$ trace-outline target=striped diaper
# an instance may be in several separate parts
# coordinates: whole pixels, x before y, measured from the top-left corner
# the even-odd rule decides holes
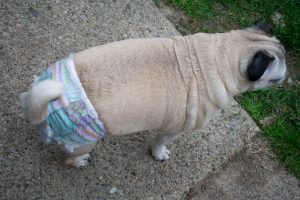
[[[48,106],[48,117],[42,122],[35,127],[41,132],[44,142],[51,143],[53,140],[64,145],[69,152],[73,152],[74,149],[82,145],[93,143],[106,136],[106,130],[103,123],[99,120],[98,115],[94,108],[87,97],[76,72],[72,54],[66,59],[59,61],[54,64],[49,66],[40,76],[35,79],[35,83],[49,79],[61,81],[65,87],[65,93],[62,97],[50,102]]]

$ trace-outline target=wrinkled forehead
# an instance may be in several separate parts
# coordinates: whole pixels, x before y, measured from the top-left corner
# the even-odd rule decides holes
[[[261,50],[265,50],[269,52],[271,54],[278,57],[280,59],[284,59],[285,55],[285,51],[286,52],[284,47],[278,39],[274,36],[270,36],[263,34],[258,34],[254,32],[254,34],[252,31],[250,38],[249,39],[256,44],[254,45],[256,46]]]
[[[285,56],[285,51],[286,53],[284,46],[280,43],[279,42],[279,47],[278,47],[280,50],[282,55]]]
[[[270,48],[270,50],[269,50],[271,54],[275,54],[275,56],[276,56],[281,60],[285,59],[285,49],[281,43],[280,42],[278,43],[271,44],[271,47],[273,44],[274,48]]]

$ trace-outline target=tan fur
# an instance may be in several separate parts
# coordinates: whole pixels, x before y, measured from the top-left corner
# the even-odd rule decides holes
[[[77,53],[75,57],[76,70],[88,96],[110,133],[114,135],[118,135],[151,129],[155,129],[168,133],[172,133],[204,127],[215,114],[232,100],[233,96],[250,88],[252,83],[246,77],[246,68],[255,53],[263,48],[276,57],[284,56],[283,47],[275,37],[269,37],[251,30],[244,29],[232,31],[228,33],[207,34],[201,33],[184,37],[128,40],[96,47]]]

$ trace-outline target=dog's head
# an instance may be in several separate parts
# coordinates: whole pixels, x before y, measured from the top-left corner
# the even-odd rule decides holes
[[[249,41],[249,45],[247,48],[243,48],[244,50],[244,55],[240,61],[240,73],[246,81],[247,88],[251,90],[259,89],[269,87],[275,84],[281,83],[285,78],[287,69],[285,59],[285,51],[283,45],[275,37],[271,26],[265,24],[259,23],[252,27],[243,30],[244,36]]]

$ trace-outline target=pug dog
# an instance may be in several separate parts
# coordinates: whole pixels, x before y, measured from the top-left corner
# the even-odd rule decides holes
[[[45,141],[49,143],[55,141],[63,146],[70,156],[66,161],[68,165],[77,167],[86,166],[88,162],[89,153],[98,140],[108,135],[120,135],[149,130],[156,130],[160,133],[152,145],[152,154],[155,160],[162,161],[169,159],[170,152],[166,146],[168,142],[185,132],[205,127],[212,118],[232,100],[234,96],[248,90],[254,90],[268,87],[282,82],[285,78],[287,69],[285,59],[285,51],[283,46],[273,34],[272,29],[269,25],[259,23],[252,27],[228,32],[211,34],[199,33],[192,35],[169,38],[132,39],[107,44],[90,48],[77,53],[48,67],[34,82],[27,91],[21,94],[21,100],[24,116],[35,125],[42,134]]]

